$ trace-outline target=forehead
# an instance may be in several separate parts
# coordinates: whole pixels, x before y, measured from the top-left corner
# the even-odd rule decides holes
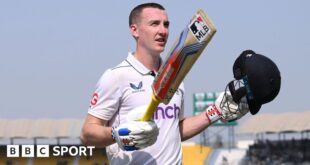
[[[168,21],[168,17],[166,12],[167,11],[156,8],[144,8],[141,13],[140,18],[141,16],[141,21],[156,20],[161,20]]]

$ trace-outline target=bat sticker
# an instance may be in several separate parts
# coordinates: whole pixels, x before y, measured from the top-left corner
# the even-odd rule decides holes
[[[202,18],[199,14],[197,14],[195,19],[189,24],[189,27],[188,27],[193,34],[199,43],[200,42],[204,40],[208,33],[210,28],[209,28],[207,24]]]

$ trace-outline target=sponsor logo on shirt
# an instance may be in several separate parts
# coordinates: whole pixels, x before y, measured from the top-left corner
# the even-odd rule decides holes
[[[93,107],[97,104],[99,96],[99,94],[95,92],[94,94],[93,92],[92,98],[90,102],[91,106]]]
[[[141,80],[138,84],[130,83],[130,87],[133,89],[133,93],[140,92],[144,92],[145,90],[146,89],[142,89],[143,85],[142,81]]]
[[[180,109],[181,111],[180,107],[175,104],[171,105],[173,106],[167,105],[169,106],[159,106],[156,111],[155,111],[153,116],[152,118],[153,120],[166,119],[177,119],[179,115]]]

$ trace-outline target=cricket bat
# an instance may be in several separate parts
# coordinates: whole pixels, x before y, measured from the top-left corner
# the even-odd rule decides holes
[[[184,78],[203,51],[212,38],[216,32],[216,28],[212,21],[204,11],[200,9],[196,13],[192,18],[189,23],[181,33],[170,50],[168,54],[162,64],[154,81],[152,85],[153,92],[151,101],[144,115],[141,119],[143,121],[147,121],[151,119],[159,104],[161,103],[168,104]]]

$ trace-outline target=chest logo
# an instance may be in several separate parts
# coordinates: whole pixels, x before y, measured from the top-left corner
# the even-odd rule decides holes
[[[138,92],[142,92],[146,90],[142,89],[143,85],[142,81],[141,80],[138,84],[130,83],[130,87],[133,89],[133,93]]]

